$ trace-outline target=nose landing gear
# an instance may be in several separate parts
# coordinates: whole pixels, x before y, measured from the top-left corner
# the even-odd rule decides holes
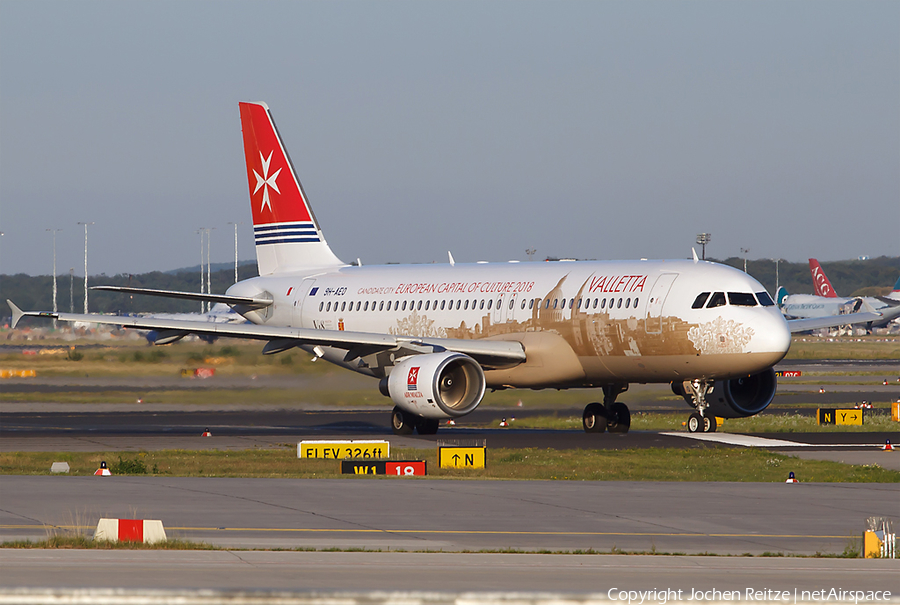
[[[713,392],[714,382],[705,380],[695,379],[688,383],[684,383],[688,386],[691,403],[697,411],[691,414],[688,419],[686,425],[689,433],[702,432],[708,433],[716,431],[717,423],[714,415],[709,414],[708,410],[709,404],[706,399],[709,394]]]

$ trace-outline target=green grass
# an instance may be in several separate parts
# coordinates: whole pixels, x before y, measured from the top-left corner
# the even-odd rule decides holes
[[[717,432],[742,433],[856,432],[888,432],[900,430],[900,424],[892,421],[888,410],[881,409],[884,413],[866,415],[862,426],[850,426],[818,425],[815,416],[802,415],[794,413],[765,413],[747,418],[725,420],[723,424],[717,428]],[[632,416],[631,430],[660,431],[679,431],[684,430],[683,424],[687,418],[688,412],[634,412]],[[581,416],[565,415],[532,416],[517,418],[509,422],[511,427],[519,429],[531,429],[580,430],[582,426]]]
[[[777,482],[785,480],[789,471],[794,471],[801,481],[828,482],[900,482],[900,472],[882,469],[876,465],[854,466],[831,462],[800,459],[763,450],[719,447],[704,447],[687,449],[669,448],[608,450],[573,450],[488,448],[486,469],[439,469],[435,450],[393,448],[392,454],[395,459],[423,459],[427,461],[429,477],[479,479],[625,481],[702,481]],[[345,478],[364,481],[368,478],[340,475],[340,462],[333,460],[296,459],[296,445],[286,444],[282,450],[213,451],[168,450],[123,455],[109,452],[20,452],[0,453],[0,474],[48,475],[52,461],[67,461],[74,476],[92,475],[103,459],[111,466],[121,457],[141,463],[126,465],[132,469],[145,468],[147,476],[302,478]]]

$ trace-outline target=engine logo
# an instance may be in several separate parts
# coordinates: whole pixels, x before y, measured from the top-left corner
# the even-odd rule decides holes
[[[413,367],[409,370],[408,379],[408,391],[417,391],[417,380],[418,374],[420,367]]]

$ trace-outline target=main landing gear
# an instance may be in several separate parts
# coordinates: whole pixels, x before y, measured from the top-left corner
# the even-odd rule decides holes
[[[712,393],[714,382],[696,379],[688,382],[689,390],[688,394],[691,399],[691,403],[697,410],[690,415],[686,424],[688,432],[692,433],[701,432],[708,433],[715,432],[717,428],[717,424],[715,416],[708,411],[709,404],[706,399],[708,394]]]
[[[420,435],[432,435],[437,433],[439,426],[439,419],[424,418],[405,411],[398,407],[394,407],[391,420],[392,428],[395,435],[411,435],[415,429]]]
[[[616,384],[603,386],[604,398],[604,403],[590,403],[585,407],[583,415],[583,429],[589,433],[602,433],[608,429],[610,433],[627,433],[630,427],[630,412],[627,406],[623,403],[615,401],[617,396],[628,389],[628,384]]]

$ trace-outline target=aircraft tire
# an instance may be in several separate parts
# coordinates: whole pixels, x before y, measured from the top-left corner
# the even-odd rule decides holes
[[[439,428],[440,419],[422,418],[416,422],[416,431],[421,435],[433,435],[437,433]]]
[[[392,412],[391,422],[393,431],[395,435],[408,435],[412,434],[416,424],[413,417],[399,407],[395,407]]]
[[[700,432],[703,427],[703,417],[698,413],[694,411],[689,417],[686,424],[688,432],[693,433]]]
[[[587,405],[584,410],[583,417],[583,427],[585,432],[590,433],[600,433],[605,432],[608,423],[606,409],[602,404],[594,402]]]
[[[608,429],[609,433],[627,433],[630,428],[631,417],[628,407],[624,403],[618,402],[613,402],[609,408]]]
[[[703,432],[710,433],[716,432],[717,426],[717,422],[715,416],[704,416],[703,428]]]

